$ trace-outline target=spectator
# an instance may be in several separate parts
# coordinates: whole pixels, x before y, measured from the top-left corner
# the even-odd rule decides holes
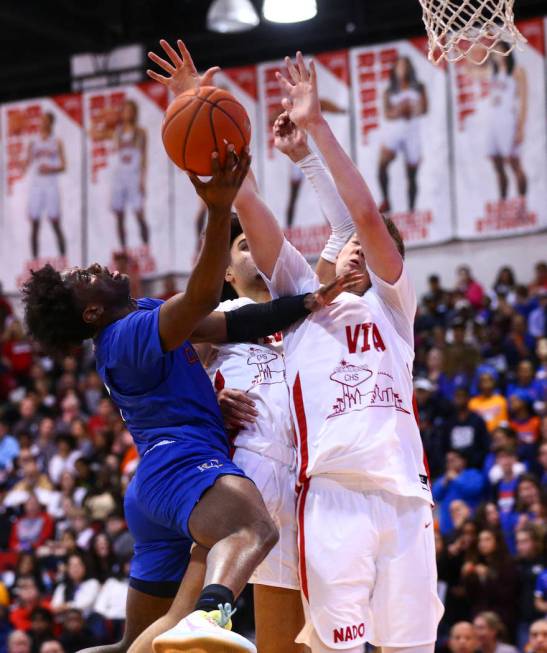
[[[547,442],[542,443],[539,448],[538,461],[540,466],[541,474],[540,481],[542,486],[547,485]]]
[[[64,615],[62,631],[59,640],[66,653],[75,653],[79,650],[93,646],[96,642],[92,632],[85,624],[82,614],[78,609],[71,608],[67,610]]]
[[[28,375],[33,362],[33,349],[31,341],[26,337],[23,326],[20,320],[16,319],[11,319],[4,333],[4,341],[1,346],[0,353],[3,358],[8,362],[8,366],[11,372],[19,383],[25,384]]]
[[[499,426],[491,433],[491,451],[486,457],[483,469],[486,477],[491,485],[494,485],[500,481],[503,475],[502,469],[496,461],[497,452],[502,448],[517,449],[517,437],[515,432],[509,427]],[[526,465],[519,461],[513,467],[513,474],[517,476],[527,471]]]
[[[35,608],[48,608],[50,603],[46,600],[41,598],[35,578],[32,576],[23,576],[18,579],[14,592],[16,598],[16,602],[10,614],[10,620],[14,628],[25,632],[31,630],[31,616]]]
[[[116,573],[111,574],[102,587],[95,603],[94,609],[96,614],[105,620],[107,620],[115,631],[115,639],[119,639],[123,634],[123,624],[126,612],[126,603],[129,584],[129,567],[128,563]]]
[[[35,494],[39,502],[43,505],[47,505],[51,498],[51,494],[53,486],[47,475],[41,473],[36,458],[27,447],[20,451],[18,459],[18,466],[22,473],[21,478],[14,486],[8,494],[4,502],[5,505],[13,507],[21,505],[26,502],[31,493]]]
[[[121,568],[118,557],[114,553],[110,537],[106,534],[101,532],[94,536],[91,542],[90,551],[91,563],[95,577],[99,580],[100,583],[104,583],[111,577],[116,577],[119,575]]]
[[[505,643],[507,636],[505,627],[499,616],[495,612],[487,611],[478,614],[474,619],[473,624],[478,644],[478,650],[482,653],[519,653],[515,647]]]
[[[543,570],[544,549],[542,539],[542,531],[535,525],[525,525],[516,532],[517,570],[519,581],[519,590],[517,606],[518,611],[517,644],[520,650],[524,650],[531,624],[543,615],[536,609],[534,601],[535,590],[540,576]]]
[[[62,434],[56,437],[57,450],[56,454],[52,457],[48,467],[49,477],[54,484],[58,484],[61,476],[63,472],[67,471],[72,474],[75,473],[75,461],[82,456],[81,452],[75,448],[76,444],[75,440],[71,435]]]
[[[449,379],[455,379],[458,375],[469,381],[472,377],[480,361],[480,353],[477,347],[465,341],[466,329],[466,321],[461,318],[455,318],[451,324],[453,341],[444,348],[444,371]]]
[[[547,336],[547,290],[543,289],[538,292],[538,306],[531,311],[528,320],[528,330],[530,335],[535,338],[539,338]]]
[[[18,442],[14,436],[10,434],[9,426],[7,422],[1,419],[0,420],[0,478],[6,478],[8,473],[13,469],[13,464],[19,454],[20,450]]]
[[[514,604],[517,587],[517,578],[515,565],[509,553],[500,530],[483,529],[479,534],[478,545],[479,554],[477,563],[467,562],[462,569],[463,579],[467,597],[470,603],[472,615],[476,616],[483,611],[494,611],[499,615],[512,637],[516,626],[515,609]]]
[[[18,551],[23,551],[31,549],[35,549],[41,545],[53,535],[53,521],[51,517],[43,508],[34,494],[31,494],[25,503],[23,516],[17,519],[12,527],[9,545],[11,550]]]
[[[469,403],[470,410],[480,415],[484,420],[490,433],[497,427],[503,423],[507,423],[508,419],[508,413],[507,402],[505,398],[496,392],[496,378],[493,371],[484,371],[480,374],[478,383],[479,395],[471,399]]]
[[[535,276],[532,282],[529,287],[530,294],[535,295],[541,292],[541,290],[547,290],[547,262],[542,261],[535,264]]]
[[[23,631],[19,630],[14,630],[9,636],[7,642],[7,649],[8,653],[31,653],[31,640],[27,633]]]
[[[106,532],[112,542],[113,549],[117,557],[124,561],[130,559],[133,554],[133,546],[134,542],[125,522],[122,511],[111,513],[106,522]]]
[[[540,619],[533,623],[530,629],[528,646],[526,648],[527,653],[547,653],[547,619]]]
[[[443,422],[452,411],[451,405],[446,399],[436,392],[436,388],[428,378],[417,378],[414,383],[415,394],[421,435],[424,446],[428,452],[428,458],[430,466],[436,476],[442,468],[442,462],[444,458],[442,447],[440,428]]]
[[[54,517],[58,519],[67,516],[65,511],[66,501],[68,501],[76,507],[81,507],[86,495],[86,489],[81,487],[77,487],[74,476],[70,471],[64,471],[61,475],[59,482],[56,489],[52,494],[48,507],[48,512]]]
[[[477,649],[477,642],[474,628],[472,624],[464,620],[453,625],[450,632],[449,645],[449,649],[451,653],[476,653]]]
[[[535,345],[535,340],[533,336],[527,332],[527,321],[521,314],[517,313],[512,315],[511,323],[511,327],[505,341],[505,348],[508,362],[511,367],[516,366],[521,361],[530,357],[534,353]]]
[[[53,615],[49,609],[42,607],[35,607],[30,614],[30,629],[28,633],[30,635],[32,642],[32,653],[39,653],[44,642],[52,640],[54,636],[53,629]]]
[[[490,439],[485,423],[481,416],[469,410],[469,393],[466,387],[460,387],[455,392],[453,402],[455,409],[455,414],[445,419],[442,431],[443,447],[443,455],[449,450],[458,450],[469,460],[469,466],[477,469],[482,468],[484,461],[489,449]]]
[[[484,296],[484,292],[482,286],[473,278],[469,266],[462,265],[457,268],[457,287],[464,295],[467,300],[474,309],[479,309],[482,307]]]
[[[536,449],[540,434],[540,418],[533,414],[531,405],[532,399],[528,392],[522,389],[515,389],[509,398],[509,405],[511,418],[510,423],[511,428],[517,433],[518,441],[518,451],[520,459],[525,463],[530,465],[533,464],[537,454]]]
[[[516,391],[521,390],[526,392],[533,402],[538,402],[545,399],[542,393],[542,386],[539,380],[536,380],[536,375],[534,366],[531,360],[526,359],[519,362],[517,369],[515,382],[508,385],[506,395],[508,398]],[[536,347],[538,357],[540,357],[540,346],[541,340]],[[547,346],[546,347],[546,358],[547,356]],[[547,339],[544,339],[547,344]]]
[[[22,434],[28,434],[33,440],[37,437],[40,418],[36,398],[32,395],[29,394],[22,399],[19,405],[19,412],[20,418],[16,423],[14,429],[14,434],[19,437]]]
[[[518,475],[513,471],[518,460],[514,447],[500,447],[497,452],[496,459],[496,463],[500,468],[502,472],[502,478],[492,487],[492,498],[496,503],[501,512],[509,512],[513,511],[516,501],[516,491],[518,480]]]
[[[473,509],[477,506],[482,496],[483,488],[483,477],[476,469],[466,469],[467,461],[460,451],[449,451],[446,455],[446,473],[434,483],[432,489],[434,501],[439,502],[440,514],[440,529],[443,535],[449,534],[454,529],[450,513],[450,505],[452,501],[460,499],[464,501]]]
[[[71,530],[75,533],[77,546],[82,549],[87,550],[94,533],[93,529],[90,524],[88,512],[85,508],[72,507],[67,515]]]
[[[68,558],[66,576],[66,580],[58,585],[54,592],[51,603],[51,608],[56,614],[63,613],[73,608],[75,608],[87,616],[92,610],[95,601],[99,592],[100,585],[96,578],[90,578],[87,561],[82,554],[74,553]]]
[[[50,640],[44,641],[39,649],[39,653],[66,653],[65,650],[60,642],[51,638]]]
[[[534,605],[537,611],[543,614],[543,619],[547,614],[547,570],[543,570],[537,579],[536,585],[534,593]]]
[[[501,293],[507,297],[509,303],[513,305],[516,299],[516,281],[514,272],[512,268],[508,266],[503,266],[499,271],[493,286],[493,290],[496,295]]]

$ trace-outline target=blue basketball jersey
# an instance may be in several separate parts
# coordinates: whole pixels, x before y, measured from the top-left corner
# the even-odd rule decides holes
[[[219,407],[210,381],[192,345],[187,340],[176,350],[168,352],[162,350],[159,333],[159,315],[161,300],[147,298],[138,300],[138,309],[103,329],[95,341],[97,370],[126,423],[141,456],[156,443],[165,439],[186,441],[191,448],[193,442],[227,451],[228,443]]]

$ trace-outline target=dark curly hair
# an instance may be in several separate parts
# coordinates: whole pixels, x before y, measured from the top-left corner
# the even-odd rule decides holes
[[[93,337],[94,329],[83,321],[82,310],[78,305],[74,292],[64,283],[60,273],[54,269],[51,265],[47,264],[39,270],[31,272],[31,277],[24,285],[22,289],[26,325],[30,334],[45,350],[54,354],[64,354],[79,346],[84,340]]]

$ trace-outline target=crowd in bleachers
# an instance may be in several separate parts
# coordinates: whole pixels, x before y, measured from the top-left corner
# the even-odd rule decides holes
[[[429,277],[429,292],[421,298],[416,321],[415,391],[422,435],[429,460],[436,502],[439,591],[446,609],[440,630],[440,646],[448,645],[454,653],[511,653],[498,647],[502,638],[523,650],[547,653],[547,635],[541,648],[530,642],[530,626],[547,613],[547,573],[544,569],[547,465],[547,263],[537,263],[533,280],[516,279],[510,267],[501,269],[492,290],[483,288],[462,265],[453,289],[443,289],[437,276]],[[53,360],[40,352],[28,338],[8,299],[0,294],[0,653],[71,653],[92,644],[116,641],[123,630],[128,569],[133,543],[123,517],[123,493],[138,462],[137,449],[95,371],[91,344],[63,360]]]

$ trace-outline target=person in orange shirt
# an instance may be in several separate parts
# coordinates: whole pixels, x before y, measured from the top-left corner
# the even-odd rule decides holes
[[[21,576],[18,580],[15,589],[16,600],[10,612],[10,622],[15,629],[27,631],[31,628],[31,614],[35,607],[43,607],[49,609],[49,602],[41,597],[36,581],[33,576]]]
[[[518,453],[519,459],[526,463],[533,463],[536,459],[537,445],[540,435],[541,421],[539,417],[534,414],[532,408],[533,398],[525,389],[514,389],[509,397],[509,403],[511,419],[510,424],[517,434],[518,440]]]
[[[508,411],[507,400],[501,395],[497,393],[496,386],[496,379],[492,373],[485,371],[480,374],[478,383],[479,395],[471,399],[469,403],[469,409],[479,414],[485,420],[488,430],[490,433],[503,422],[508,422]]]

